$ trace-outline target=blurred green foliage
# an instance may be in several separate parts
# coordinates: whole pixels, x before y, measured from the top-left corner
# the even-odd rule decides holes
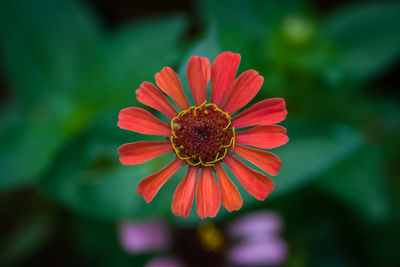
[[[83,262],[117,266],[129,265],[135,262],[140,266],[142,257],[129,257],[121,252],[115,238],[115,223],[123,219],[165,218],[177,227],[193,227],[199,223],[194,211],[187,220],[171,215],[170,205],[174,189],[184,174],[184,170],[179,171],[162,189],[151,204],[146,204],[136,191],[136,186],[141,179],[164,166],[174,155],[166,155],[139,166],[120,166],[116,147],[128,142],[157,139],[121,130],[116,125],[119,110],[128,106],[142,106],[135,98],[134,90],[144,81],[154,81],[153,75],[166,65],[176,67],[186,93],[190,94],[185,77],[186,63],[191,55],[207,56],[211,61],[219,52],[227,50],[242,53],[241,71],[251,68],[258,70],[265,79],[263,88],[252,103],[267,97],[283,97],[287,100],[288,118],[283,124],[288,130],[290,143],[274,151],[284,162],[279,176],[273,178],[277,189],[265,202],[257,202],[239,187],[244,200],[244,208],[236,213],[221,212],[215,220],[223,224],[234,216],[253,209],[272,208],[282,213],[287,223],[287,239],[291,247],[291,256],[287,266],[343,266],[366,265],[393,266],[396,262],[395,237],[400,228],[399,189],[399,154],[400,114],[398,86],[391,81],[383,87],[375,81],[393,68],[400,58],[400,3],[376,1],[343,6],[327,15],[318,13],[312,3],[294,0],[244,1],[198,1],[194,3],[200,22],[182,14],[172,14],[136,20],[117,29],[107,29],[94,10],[80,1],[51,1],[1,0],[0,5],[0,44],[1,70],[8,88],[0,110],[0,167],[1,217],[9,227],[1,241],[0,263],[18,264],[33,258],[56,237],[63,236],[64,246]],[[348,238],[351,245],[370,240],[353,254],[341,245]],[[196,23],[200,30],[195,35],[187,36],[189,23]],[[332,242],[330,254],[317,248],[322,242]],[[351,230],[358,233],[346,237]],[[342,217],[349,218],[350,223],[343,221]]]

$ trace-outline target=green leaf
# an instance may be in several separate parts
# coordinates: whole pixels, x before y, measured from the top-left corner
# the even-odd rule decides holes
[[[154,83],[154,75],[164,67],[176,63],[181,56],[180,45],[179,45],[187,25],[185,16],[179,15],[170,15],[165,17],[153,18],[135,22],[126,26],[117,32],[109,36],[105,46],[105,73],[103,77],[99,77],[103,82],[101,89],[101,99],[109,104],[120,105],[136,103],[134,92],[144,80]],[[92,92],[94,96],[97,92]]]
[[[0,53],[4,61],[4,71],[12,90],[10,109],[2,110],[1,121],[4,122],[9,113],[17,112],[18,116],[12,124],[2,125],[2,154],[0,160],[2,172],[0,176],[0,186],[1,190],[24,184],[40,176],[51,162],[59,146],[69,134],[65,126],[70,117],[76,110],[72,96],[77,92],[83,77],[85,77],[87,62],[98,42],[98,28],[93,15],[83,6],[74,1],[59,1],[41,0],[32,2],[23,0],[11,1],[0,1]]]
[[[223,50],[228,50],[246,55],[250,59],[244,60],[245,66],[251,60],[264,63],[272,49],[272,39],[277,32],[280,31],[282,21],[284,17],[290,14],[302,12],[304,8],[302,1],[294,0],[282,0],[256,1],[239,0],[233,1],[225,0],[219,1],[205,0],[198,3],[203,19],[206,23],[215,26]],[[254,61],[248,65],[254,68]]]
[[[288,144],[272,152],[281,158],[283,165],[277,177],[272,178],[275,184],[275,192],[270,196],[279,196],[299,189],[307,185],[315,179],[324,175],[342,161],[356,153],[363,142],[362,138],[357,132],[345,127],[331,127],[330,133],[321,135],[309,134],[310,135],[296,137],[295,133],[288,132],[290,140]]]
[[[385,70],[399,58],[400,54],[400,2],[372,2],[356,4],[339,10],[327,17],[323,23],[324,29],[327,35],[331,37],[337,46],[337,61],[339,69],[350,76],[350,78],[358,80],[364,80],[369,79]]]
[[[388,215],[388,205],[384,183],[383,176],[382,160],[380,154],[372,148],[365,147],[351,157],[340,164],[333,170],[322,177],[317,183],[319,187],[353,208],[355,212],[359,212],[361,215],[373,220],[380,220]]]
[[[33,124],[29,121],[28,124],[21,132],[15,131],[10,131],[5,137],[1,143],[2,151],[0,158],[0,169],[2,170],[0,176],[0,191],[9,190],[16,187],[24,185],[32,181],[37,179],[52,162],[54,154],[58,151],[59,146],[63,141],[65,137],[54,125],[42,124]]]
[[[85,66],[84,61],[91,53],[98,39],[98,31],[94,16],[81,4],[74,1],[68,1],[62,0],[58,1],[44,0],[33,1],[19,0],[6,0],[0,2],[0,32],[1,48],[0,52],[4,61],[4,68],[6,75],[10,80],[11,86],[18,90],[19,94],[28,102],[40,99],[48,93],[59,93],[65,95],[76,90],[80,81],[85,75]]]

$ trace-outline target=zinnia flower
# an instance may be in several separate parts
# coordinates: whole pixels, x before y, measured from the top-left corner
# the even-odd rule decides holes
[[[241,156],[271,175],[277,175],[282,163],[278,157],[269,152],[247,146],[252,146],[264,149],[271,149],[287,143],[286,129],[275,124],[284,120],[287,114],[284,100],[280,98],[272,98],[261,101],[233,117],[232,115],[251,101],[262,87],[263,77],[253,70],[246,71],[235,79],[241,55],[230,52],[224,52],[217,56],[212,65],[207,58],[192,56],[188,62],[187,71],[188,82],[196,106],[190,106],[177,75],[171,68],[165,67],[155,75],[156,83],[160,90],[150,82],[143,82],[136,92],[138,101],[159,111],[169,118],[169,124],[162,121],[144,109],[133,107],[126,108],[120,111],[118,127],[143,134],[165,136],[167,141],[143,141],[126,144],[118,149],[121,163],[127,165],[140,164],[165,153],[173,152],[177,157],[164,168],[142,180],[138,186],[138,193],[143,196],[146,202],[150,202],[161,187],[174,173],[184,165],[188,165],[187,173],[176,189],[172,202],[172,212],[177,216],[188,217],[197,190],[196,203],[198,216],[202,219],[209,217],[215,217],[219,210],[221,202],[228,211],[238,210],[242,205],[242,199],[237,189],[225,172],[222,162],[230,169],[245,189],[258,200],[263,200],[273,191],[274,185],[269,177],[250,168],[239,160],[234,154]],[[207,84],[211,78],[211,101],[207,104]],[[182,111],[178,112],[162,92],[169,96]],[[246,130],[237,131],[248,126],[257,126]],[[217,174],[218,185],[215,178],[213,171]]]

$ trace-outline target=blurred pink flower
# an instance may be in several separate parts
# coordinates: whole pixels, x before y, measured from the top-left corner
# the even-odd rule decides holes
[[[154,258],[148,262],[145,266],[146,267],[183,267],[183,265],[177,259],[170,257],[156,257],[158,258]]]
[[[239,243],[230,249],[227,254],[228,261],[237,265],[250,266],[280,265],[286,260],[288,253],[287,244],[279,237],[279,233],[282,227],[282,221],[279,215],[272,212],[260,211],[240,218],[232,223],[228,229],[228,234],[235,238],[240,238]]]
[[[254,212],[244,216],[240,217],[236,220],[229,226],[228,231],[229,235],[235,237],[247,237],[263,235],[274,235],[281,231],[282,225],[282,220],[278,214],[274,212],[262,211]]]
[[[122,248],[128,253],[140,253],[147,252],[160,251],[164,250],[168,248],[170,239],[169,232],[165,224],[161,221],[151,221],[139,222],[128,221],[121,223],[118,229],[119,233],[119,237]]]

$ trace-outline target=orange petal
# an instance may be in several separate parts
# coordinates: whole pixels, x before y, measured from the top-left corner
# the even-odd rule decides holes
[[[164,183],[180,168],[185,164],[185,161],[177,158],[162,169],[155,173],[147,177],[140,182],[137,189],[139,194],[143,196],[146,202],[150,202],[154,197]]]
[[[229,114],[232,114],[250,102],[256,95],[260,89],[263,83],[263,77],[259,75],[256,71],[252,70],[248,70],[240,75],[234,82],[231,90],[227,96],[223,106],[223,110]]]
[[[181,216],[185,218],[190,214],[191,209],[194,199],[195,192],[196,186],[196,182],[199,169],[198,167],[189,166],[185,178],[181,181],[176,190],[174,194],[171,208],[174,215],[177,216]]]
[[[245,127],[249,126],[273,124],[278,123],[285,119],[287,114],[285,100],[281,98],[271,98],[259,102],[255,104],[249,108],[245,110],[233,118],[232,123],[236,129]]]
[[[236,76],[237,70],[239,66],[241,57],[240,58],[240,54],[236,54],[231,52],[224,52],[216,57],[212,65],[211,76],[211,103],[215,103],[219,107],[220,107],[224,99],[231,88]]]
[[[212,172],[212,167],[202,167],[201,169],[200,176],[198,182],[196,201],[197,210],[198,216],[202,219],[209,217],[215,217],[219,210],[221,201],[220,192]]]
[[[222,203],[225,208],[230,212],[240,209],[242,205],[242,199],[236,187],[226,174],[223,168],[220,163],[216,163],[215,166],[215,170],[217,174],[219,187],[220,188]]]
[[[194,100],[196,106],[200,105],[206,100],[207,92],[207,83],[209,82],[211,73],[211,67],[210,63],[208,59],[204,57],[192,56],[188,62],[187,71],[187,77],[188,81]]]
[[[277,175],[282,165],[281,160],[275,155],[269,152],[252,148],[246,147],[241,145],[237,145],[233,148],[231,148],[231,151],[251,162],[263,170],[271,175]]]
[[[177,75],[174,70],[169,67],[164,67],[160,72],[155,75],[156,84],[165,94],[169,95],[182,110],[187,110],[190,106],[184,93],[179,79]]]
[[[287,143],[290,140],[286,134],[286,128],[276,125],[265,125],[263,126],[258,126],[242,132],[237,132],[235,142],[237,144],[248,145],[257,147],[265,149],[270,149],[281,146]]]
[[[230,154],[228,154],[224,160],[225,164],[230,168],[239,181],[247,191],[257,199],[259,200],[263,200],[273,191],[274,187],[273,183],[269,177],[251,169],[239,160]]]
[[[175,117],[179,114],[176,110],[158,88],[157,88],[151,83],[147,82],[143,82],[140,87],[140,88],[136,90],[136,94],[138,101],[159,111],[165,115],[170,119]]]
[[[117,149],[120,155],[120,162],[125,165],[133,165],[143,163],[160,155],[170,152],[174,151],[170,141],[138,141],[140,142],[129,143],[122,146]]]
[[[135,107],[130,107],[124,109],[120,111],[119,116],[118,126],[122,129],[130,130],[136,132],[144,134],[153,135],[157,135],[169,137],[171,136],[171,130],[170,126],[163,122],[147,111],[143,109]]]

